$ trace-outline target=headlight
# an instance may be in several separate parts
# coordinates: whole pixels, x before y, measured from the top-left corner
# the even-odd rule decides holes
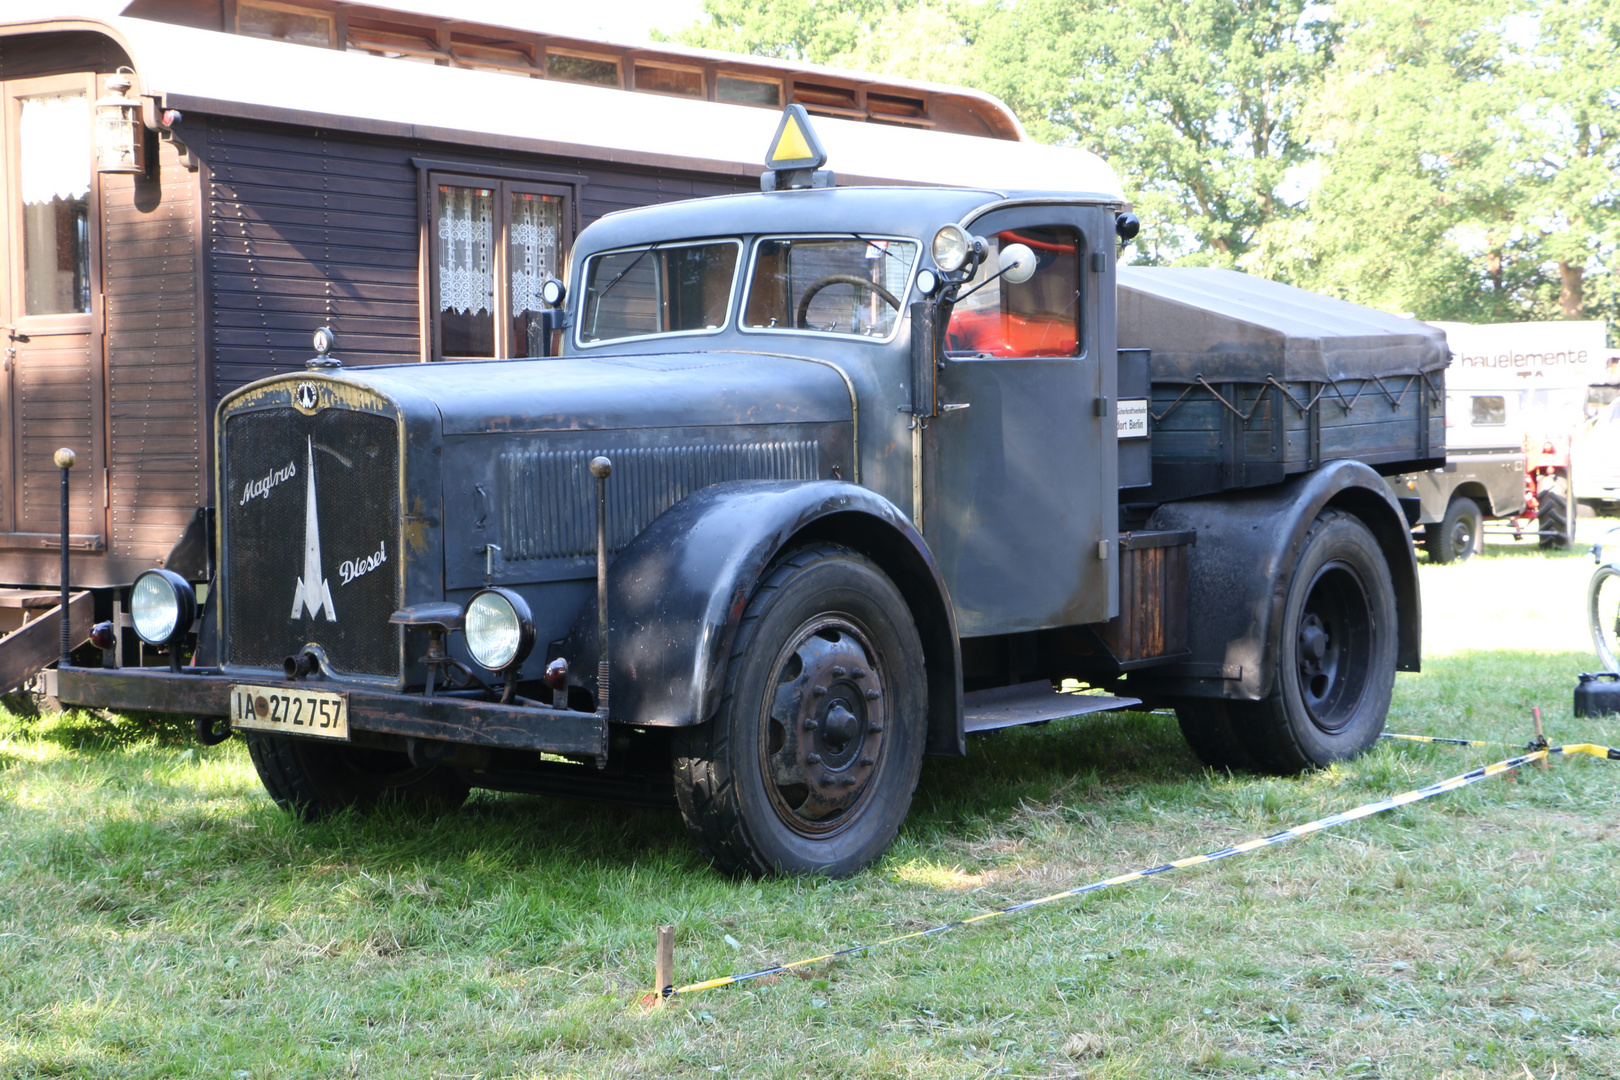
[[[504,588],[488,588],[476,593],[468,605],[463,620],[463,631],[470,653],[479,665],[492,671],[499,671],[521,664],[534,645],[535,632],[529,609],[525,601],[517,594]]]
[[[154,646],[174,645],[189,631],[196,617],[197,605],[195,593],[189,583],[179,575],[167,570],[156,569],[146,571],[137,577],[131,591],[130,614],[136,632],[143,641]]]
[[[949,223],[938,230],[932,240],[931,253],[935,264],[945,273],[953,273],[960,269],[966,262],[971,249],[971,241],[963,228]]]

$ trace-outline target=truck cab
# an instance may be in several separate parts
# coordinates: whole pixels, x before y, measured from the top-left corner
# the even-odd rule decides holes
[[[725,872],[851,874],[881,856],[902,826],[925,754],[962,755],[969,733],[1111,708],[1173,707],[1197,754],[1212,766],[1291,772],[1361,752],[1380,732],[1396,669],[1417,666],[1417,584],[1408,528],[1381,475],[1444,455],[1423,389],[1358,425],[1338,426],[1315,407],[1325,393],[1379,378],[1427,379],[1436,366],[1422,334],[1390,346],[1386,367],[1364,376],[1337,369],[1331,345],[1207,353],[1201,334],[1227,334],[1185,279],[1156,301],[1151,282],[1132,285],[1133,334],[1161,334],[1175,359],[1156,380],[1149,351],[1120,348],[1118,254],[1136,226],[1117,194],[948,188],[840,188],[798,159],[767,174],[765,191],[610,214],[580,234],[540,357],[348,370],[327,338],[306,371],[259,381],[224,399],[218,411],[218,568],[188,663],[189,585],[155,570],[138,579],[131,601],[137,631],[172,657],[170,671],[64,669],[58,680],[65,701],[194,712],[209,739],[240,732],[275,800],[307,817],[386,797],[458,801],[471,786],[676,802],[698,847]],[[1256,310],[1303,303],[1330,323],[1337,303],[1262,282]],[[1344,337],[1366,353],[1367,320]]]

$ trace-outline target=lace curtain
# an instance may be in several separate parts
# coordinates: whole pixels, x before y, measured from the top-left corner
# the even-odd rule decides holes
[[[90,157],[89,102],[83,93],[23,98],[21,105],[20,135],[21,149],[20,173],[22,202],[26,205],[48,204],[54,199],[71,200],[87,198],[90,186]]]
[[[542,310],[541,287],[547,277],[560,276],[557,265],[559,257],[558,239],[560,220],[561,200],[555,197],[523,193],[512,193],[510,232],[512,310],[515,314]]]
[[[494,197],[489,189],[440,186],[437,228],[440,311],[473,314],[493,312]]]

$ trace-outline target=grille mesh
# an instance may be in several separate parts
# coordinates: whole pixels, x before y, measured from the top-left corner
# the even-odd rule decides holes
[[[618,551],[662,512],[696,490],[721,481],[774,479],[809,480],[819,476],[819,445],[813,441],[796,441],[552,452],[536,450],[509,451],[501,455],[503,561],[585,557],[595,553],[595,488],[587,464],[600,453],[611,457],[614,467],[612,480],[608,485],[608,538],[610,551]]]
[[[223,470],[226,657],[231,666],[280,670],[283,659],[310,643],[319,644],[337,672],[392,677],[399,675],[399,631],[386,620],[400,605],[399,447],[395,421],[385,416],[329,407],[309,416],[284,406],[241,413],[226,418]],[[314,480],[320,560],[313,574],[306,571],[306,526],[311,474]],[[308,600],[293,609],[303,583],[311,584]]]

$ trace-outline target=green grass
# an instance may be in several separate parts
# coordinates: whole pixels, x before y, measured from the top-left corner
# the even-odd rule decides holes
[[[966,760],[929,760],[901,840],[875,869],[850,881],[734,882],[704,868],[674,813],[485,793],[441,818],[393,810],[301,826],[269,804],[239,743],[194,748],[186,726],[79,714],[35,720],[0,717],[0,1077],[826,1077],[1588,1077],[1620,1075],[1620,764],[1563,760],[1296,843],[775,978],[648,1007],[656,924],[676,924],[678,981],[750,969],[933,924],[1273,831],[1507,755],[1390,744],[1355,762],[1302,779],[1232,778],[1200,770],[1168,715],[1092,716],[973,741]],[[1494,542],[1481,560],[1424,570],[1427,657],[1422,674],[1399,676],[1389,729],[1523,742],[1538,704],[1554,740],[1620,744],[1620,718],[1575,721],[1569,714],[1575,673],[1594,665],[1578,610],[1590,560],[1525,553]]]

